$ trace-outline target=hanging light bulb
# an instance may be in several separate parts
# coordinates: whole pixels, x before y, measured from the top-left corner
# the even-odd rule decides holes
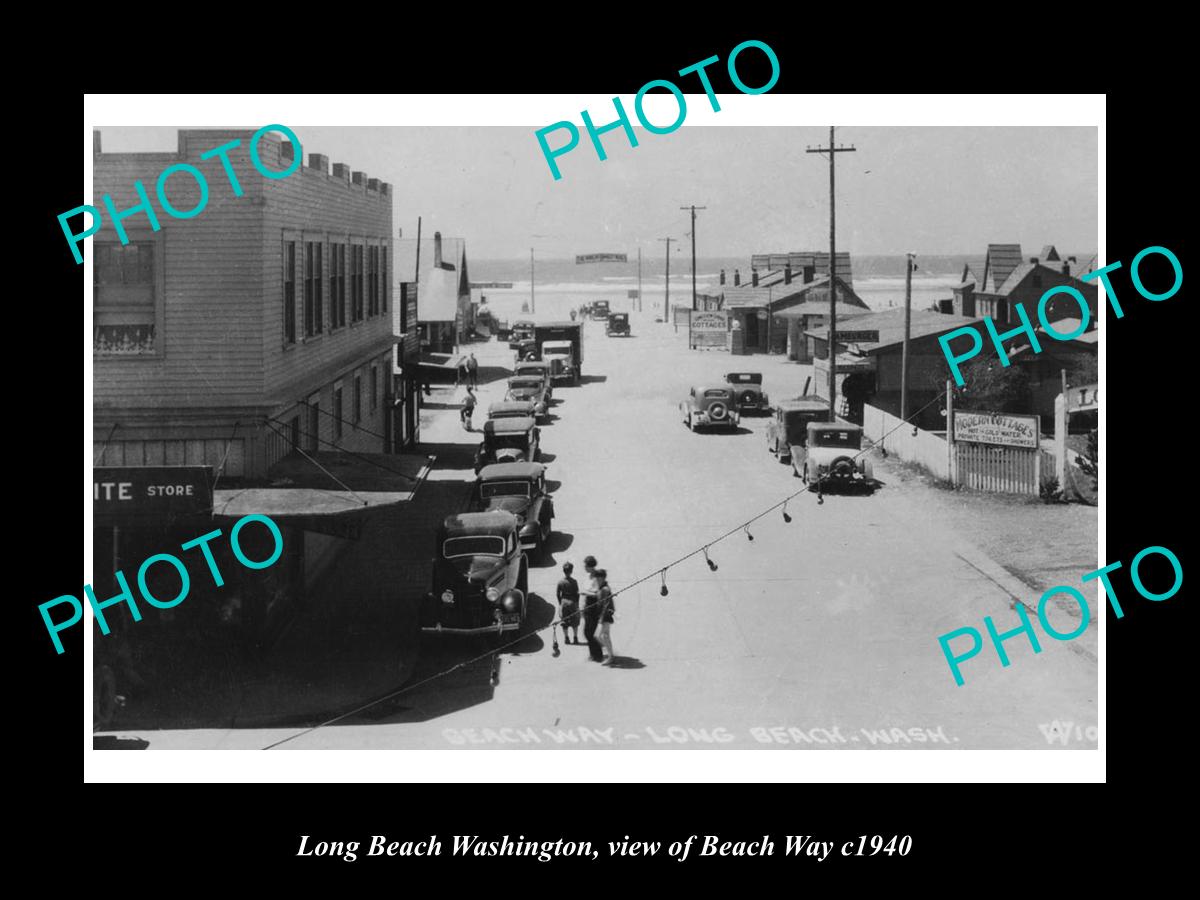
[[[705,547],[703,551],[706,562],[710,570],[714,572],[718,570],[718,566],[709,556],[707,547]]]
[[[819,491],[818,496],[818,505],[823,505],[824,499],[823,501],[823,496]]]
[[[787,502],[785,501],[782,511],[782,516],[785,523],[791,523],[792,519],[790,515],[787,511]]]
[[[743,528],[749,541],[753,541],[754,537],[749,530],[748,524]]]
[[[915,437],[914,438],[918,436],[918,429],[916,425],[914,424],[912,431],[912,437]]]
[[[660,595],[664,597],[669,595],[669,591],[665,579],[665,575],[666,569],[661,571],[662,583],[660,590]]]

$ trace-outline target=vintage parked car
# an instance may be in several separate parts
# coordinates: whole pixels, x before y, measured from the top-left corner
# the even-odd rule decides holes
[[[726,427],[737,429],[739,422],[739,416],[736,410],[733,390],[727,387],[712,386],[691,388],[689,398],[680,404],[680,408],[684,422],[693,432],[702,427]]]
[[[540,420],[547,416],[549,403],[549,391],[544,381],[538,375],[521,375],[508,378],[507,389],[504,397],[504,401],[529,401],[533,403],[534,409],[533,415]]]
[[[518,535],[520,523],[513,513],[501,510],[458,514],[447,517],[438,531],[431,592],[425,596],[421,609],[421,630],[430,633],[474,634],[515,632],[519,630],[526,614],[528,586],[528,561]]]
[[[542,377],[546,387],[546,394],[547,400],[551,399],[553,394],[551,377],[553,370],[552,363],[540,360],[535,361],[519,362],[514,365],[512,377],[534,375]]]
[[[762,411],[770,411],[770,404],[767,394],[762,388],[763,377],[761,373],[730,373],[725,376],[726,383],[735,391],[739,411],[753,410]]]
[[[486,465],[500,462],[539,461],[540,457],[539,445],[540,432],[533,418],[502,418],[485,421],[483,428],[483,439],[476,452],[474,469],[477,475]]]
[[[807,427],[809,422],[830,422],[830,409],[827,401],[815,398],[800,398],[780,402],[767,429],[768,450],[777,456],[780,462],[786,464],[790,462],[793,456],[793,447],[803,448],[807,442]]]
[[[605,300],[597,300],[592,302],[590,312],[590,317],[594,320],[602,320],[607,319],[610,313],[609,301]]]
[[[535,554],[545,552],[552,529],[551,522],[554,516],[553,501],[548,495],[545,478],[545,465],[529,462],[495,464],[484,467],[479,473],[472,501],[472,508],[482,512],[500,510],[516,515],[519,526],[519,538],[522,548]]]
[[[536,413],[535,404],[531,401],[523,400],[519,401],[502,401],[494,403],[489,406],[487,417],[489,419],[535,417]]]
[[[518,320],[513,323],[509,337],[509,348],[516,351],[522,343],[533,341],[534,326],[534,322],[527,320]]]
[[[606,336],[631,336],[631,332],[628,313],[610,313],[606,323]]]
[[[794,472],[802,478],[811,490],[829,491],[861,489],[873,490],[876,486],[870,460],[858,455],[862,447],[863,430],[861,426],[838,422],[808,422],[807,427],[807,439],[805,447],[793,446],[791,460]]]

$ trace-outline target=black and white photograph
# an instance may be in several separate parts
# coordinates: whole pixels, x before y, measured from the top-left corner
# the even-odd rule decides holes
[[[1056,120],[1042,100],[1021,124],[956,124],[875,124],[859,109],[847,124],[771,114],[746,125],[688,90],[687,125],[664,133],[676,101],[662,90],[624,109],[594,105],[583,120],[564,94],[539,98],[533,124],[342,125],[285,110],[247,125],[224,125],[211,112],[157,111],[164,124],[110,124],[102,102],[91,113],[90,197],[59,224],[84,276],[90,326],[91,580],[86,589],[43,608],[47,643],[86,630],[94,751],[436,751],[442,760],[491,751],[677,751],[690,767],[716,765],[727,751],[837,753],[842,765],[896,751],[1096,751],[1100,736],[1100,568],[1101,321],[1106,321],[1099,130],[1082,114]],[[1147,291],[1170,289],[1172,258],[1154,253],[1140,264]],[[1170,561],[1146,558],[1148,579]],[[751,108],[771,95],[730,97]]]

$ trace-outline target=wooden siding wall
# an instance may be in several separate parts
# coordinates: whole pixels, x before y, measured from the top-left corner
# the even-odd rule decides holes
[[[269,398],[303,400],[304,394],[375,352],[393,333],[395,257],[392,248],[392,196],[363,184],[354,184],[307,165],[308,149],[304,166],[285,179],[263,181],[265,197],[262,228],[258,244],[263,266],[263,326],[259,335],[265,374],[265,389]],[[369,289],[364,283],[368,270],[364,252],[363,321],[353,321],[352,284],[352,251],[347,248],[346,299],[346,325],[334,331],[330,328],[329,265],[328,242],[387,248],[387,310],[370,316]],[[319,335],[304,339],[303,300],[303,242],[320,242],[323,255],[323,332]],[[288,240],[297,241],[296,343],[285,346],[283,314],[283,245],[286,231]],[[281,156],[282,143],[269,134],[259,147],[265,166],[283,169],[291,162]]]
[[[205,131],[181,134],[181,153],[99,154],[94,157],[94,205],[104,210],[102,197],[108,193],[119,212],[139,203],[133,182],[142,182],[162,229],[154,234],[146,214],[139,212],[122,221],[131,241],[157,241],[156,274],[160,276],[161,332],[156,335],[156,354],[147,356],[94,355],[94,400],[96,407],[161,406],[211,406],[254,402],[263,392],[262,297],[263,178],[251,164],[248,148],[250,131]],[[154,188],[163,169],[180,161],[193,165],[205,174],[209,189],[208,205],[192,219],[176,219],[164,213]],[[187,173],[176,173],[167,182],[166,191],[173,208],[186,211],[197,205],[201,189]],[[235,198],[219,159],[199,160],[199,154],[241,137],[242,145],[228,154],[245,195]],[[119,241],[107,213],[102,228],[86,243]]]

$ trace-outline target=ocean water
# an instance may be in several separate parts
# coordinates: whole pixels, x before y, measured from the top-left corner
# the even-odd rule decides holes
[[[534,302],[537,319],[566,318],[571,310],[591,300],[608,299],[613,310],[637,312],[636,301],[628,298],[627,292],[638,287],[636,258],[630,263],[596,263],[576,265],[573,260],[535,260]],[[512,289],[474,289],[473,298],[485,295],[489,304],[502,319],[521,314],[521,307],[530,301],[530,270],[528,261],[496,260],[469,260],[469,272],[472,282],[513,282]],[[904,256],[890,257],[865,257],[852,260],[855,291],[871,309],[878,310],[904,306]],[[972,258],[964,257],[934,257],[912,277],[912,308],[927,309],[937,300],[949,298],[966,262]],[[643,311],[648,315],[662,316],[666,295],[665,260],[644,258],[642,266]],[[698,293],[719,293],[719,271],[725,267],[729,285],[735,268],[741,269],[744,285],[750,281],[748,259],[698,258],[696,280]],[[692,281],[689,260],[672,260],[670,283],[670,305],[690,305]]]

